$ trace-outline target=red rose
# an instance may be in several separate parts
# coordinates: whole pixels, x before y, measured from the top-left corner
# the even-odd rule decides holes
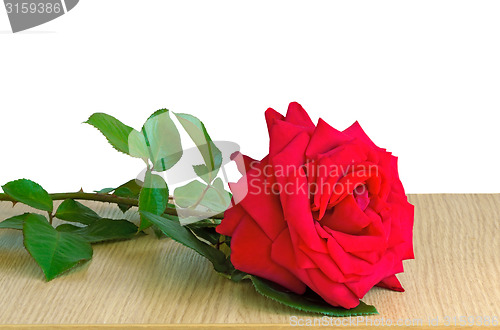
[[[357,122],[342,132],[335,129],[322,120],[315,126],[303,108],[297,103],[290,103],[286,118],[272,109],[265,111],[270,140],[269,154],[259,162],[244,156],[246,168],[239,182],[230,185],[236,205],[227,211],[217,231],[224,235],[231,236],[231,260],[236,269],[271,280],[301,295],[309,287],[332,305],[347,308],[356,307],[367,291],[375,285],[398,291],[404,291],[395,274],[403,271],[402,260],[413,258],[412,236],[414,209],[408,201],[398,175],[397,158],[371,141]]]

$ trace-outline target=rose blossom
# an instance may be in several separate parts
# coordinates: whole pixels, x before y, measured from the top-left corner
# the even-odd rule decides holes
[[[244,156],[236,158],[245,161],[237,163],[244,176],[237,182],[230,185],[236,205],[225,212],[224,220],[217,228],[217,232],[231,237],[231,260],[236,269],[273,281],[296,293],[303,294],[307,286],[332,305],[353,309],[369,289],[376,285],[398,291],[404,291],[395,274],[403,271],[402,260],[413,258],[412,234],[414,209],[408,201],[398,175],[397,158],[371,141],[357,122],[342,132],[335,129],[321,119],[316,126],[301,106],[295,102],[290,104],[286,118],[272,109],[266,110],[266,118],[270,139],[269,154],[259,162]]]

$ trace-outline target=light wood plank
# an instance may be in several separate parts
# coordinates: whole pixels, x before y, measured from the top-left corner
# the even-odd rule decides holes
[[[0,324],[129,324],[275,324],[288,325],[292,315],[306,320],[312,316],[275,303],[257,294],[248,282],[234,283],[217,275],[208,262],[192,251],[168,239],[157,240],[153,235],[139,237],[130,241],[94,245],[95,254],[92,261],[49,283],[45,282],[41,271],[23,248],[21,233],[13,230],[0,230],[0,285],[2,292],[0,303]],[[433,195],[411,195],[409,200],[417,206],[414,235],[416,260],[405,261],[405,273],[398,275],[407,292],[398,293],[374,287],[363,300],[377,307],[380,314],[369,319],[413,320],[427,326],[429,318],[438,318],[441,325],[447,317],[500,317],[500,238],[500,195],[474,194],[467,195],[437,194]],[[137,220],[137,214],[133,209],[123,216],[116,206],[100,203],[84,202],[103,216]],[[12,208],[12,203],[0,202],[0,220],[30,210],[19,204]]]

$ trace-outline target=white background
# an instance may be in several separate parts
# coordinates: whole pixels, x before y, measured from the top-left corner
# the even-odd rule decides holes
[[[35,180],[51,192],[74,191],[82,186],[86,190],[118,185],[135,176],[142,168],[141,161],[115,152],[94,128],[82,123],[94,112],[108,112],[137,129],[155,109],[166,107],[174,111],[194,114],[204,121],[214,140],[230,140],[240,144],[243,152],[259,159],[266,154],[268,139],[263,113],[269,106],[283,113],[291,101],[301,102],[315,122],[320,116],[336,128],[344,129],[357,119],[376,143],[399,156],[401,177],[408,193],[451,192],[500,192],[500,139],[498,115],[500,108],[500,1],[250,1],[82,0],[73,10],[56,20],[22,33],[12,34],[4,7],[0,8],[0,185],[23,176]]]

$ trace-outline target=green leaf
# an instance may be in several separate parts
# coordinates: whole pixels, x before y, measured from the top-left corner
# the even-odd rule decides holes
[[[85,123],[89,124],[93,126],[99,130],[106,138],[111,145],[117,150],[124,153],[129,154],[129,141],[128,139],[129,135],[134,129],[124,124],[120,121],[112,116],[104,113],[94,113]]]
[[[163,214],[167,206],[169,195],[167,184],[161,176],[148,171],[146,173],[144,185],[140,193],[139,200],[139,211],[145,211],[150,212],[156,215],[160,215]],[[151,223],[141,215],[141,222],[138,230],[143,230],[151,226]]]
[[[61,203],[56,212],[55,217],[56,217],[62,220],[73,222],[78,222],[84,224],[90,224],[102,218],[96,213],[96,212],[84,205],[79,202],[75,201],[71,199],[68,199]]]
[[[142,129],[149,152],[149,157],[152,161],[154,170],[158,172],[167,170],[175,165],[180,159],[183,153],[181,142],[180,135],[174,123],[170,117],[168,109],[161,109],[157,111],[147,120]]]
[[[139,195],[141,190],[144,183],[141,181],[136,179],[132,179],[123,184],[116,188],[115,193],[114,193],[116,196],[130,198],[138,198]]]
[[[199,237],[204,239],[214,245],[218,243],[221,235],[220,234],[216,232],[215,228],[211,227],[190,227],[188,226],[195,235]]]
[[[64,232],[76,234],[91,243],[95,243],[107,241],[131,239],[136,235],[138,228],[136,225],[129,221],[125,220],[116,220],[103,218],[87,226],[80,227],[69,224],[62,224],[55,229],[60,232]]]
[[[210,227],[214,228],[221,224],[221,219],[203,219],[205,220],[200,220],[195,223],[194,223],[187,225],[190,229],[197,228],[203,228]]]
[[[184,186],[176,188],[174,191],[174,198],[175,202],[179,207],[186,208],[194,208],[199,205],[206,207],[210,211],[218,213],[225,211],[230,204],[231,198],[228,192],[224,190],[223,184],[221,179],[217,178],[212,186],[209,186],[196,180],[190,182]]]
[[[201,164],[199,165],[193,165],[194,172],[195,172],[197,176],[201,178],[205,183],[210,184],[211,182],[211,174],[208,172],[210,172],[205,164]]]
[[[30,180],[26,179],[21,179],[13,181],[6,184],[2,187],[5,193],[17,201],[38,209],[50,212],[52,212],[53,208],[53,202],[51,198],[47,192],[38,184]]]
[[[209,135],[203,123],[197,118],[188,114],[175,114],[177,118],[198,148],[203,158],[206,165],[210,180],[216,177],[218,171],[222,163],[222,154],[218,148],[215,145]]]
[[[115,188],[104,188],[98,191],[93,191],[99,194],[107,194],[115,190]]]
[[[157,239],[160,239],[168,237],[157,227],[158,226],[152,225],[152,228],[155,235]]]
[[[144,183],[139,180],[135,179],[133,179],[129,181],[116,188],[114,195],[115,195],[119,197],[130,198],[138,199],[143,184]],[[121,204],[118,204],[118,206],[123,213],[124,213],[133,206],[129,205]]]
[[[181,226],[177,218],[168,215],[160,216],[145,211],[141,211],[140,214],[163,231],[165,235],[182,244],[194,250],[209,260],[213,265],[215,270],[219,272],[226,272],[228,269],[228,264],[224,253],[217,249],[199,240],[188,228]]]
[[[200,199],[207,188],[207,185],[196,180],[194,180],[185,185],[181,187],[177,187],[174,191],[174,200],[176,205],[183,208],[187,208],[192,206],[196,204]]]
[[[203,205],[210,209],[210,210],[218,213],[223,212],[228,208],[231,202],[231,196],[224,188],[222,180],[220,178],[216,178],[212,185],[208,190],[204,198],[200,204]]]
[[[0,223],[0,228],[3,229],[11,229],[22,230],[23,228],[24,221],[26,217],[33,213],[24,213],[24,214],[11,217],[1,222]]]
[[[333,307],[322,299],[319,295],[308,289],[305,294],[301,295],[296,294],[282,287],[275,283],[256,276],[251,276],[252,282],[257,292],[271,299],[293,308],[303,311],[317,313],[337,317],[342,317],[366,315],[378,314],[378,313],[374,306],[365,304],[361,301],[357,307],[351,309],[347,309],[339,307]]]
[[[42,269],[47,280],[49,281],[83,261],[91,259],[93,253],[92,248],[89,242],[77,235],[70,233],[60,232],[53,228],[43,216],[31,214],[25,218],[24,225],[23,224],[24,242],[25,247]]]
[[[231,274],[230,277],[231,280],[235,282],[239,282],[245,279],[248,279],[252,276],[244,272],[234,269]]]
[[[135,130],[134,130],[130,132],[128,139],[129,150],[129,154],[133,157],[140,158],[146,161],[149,157],[149,153],[144,134]]]

